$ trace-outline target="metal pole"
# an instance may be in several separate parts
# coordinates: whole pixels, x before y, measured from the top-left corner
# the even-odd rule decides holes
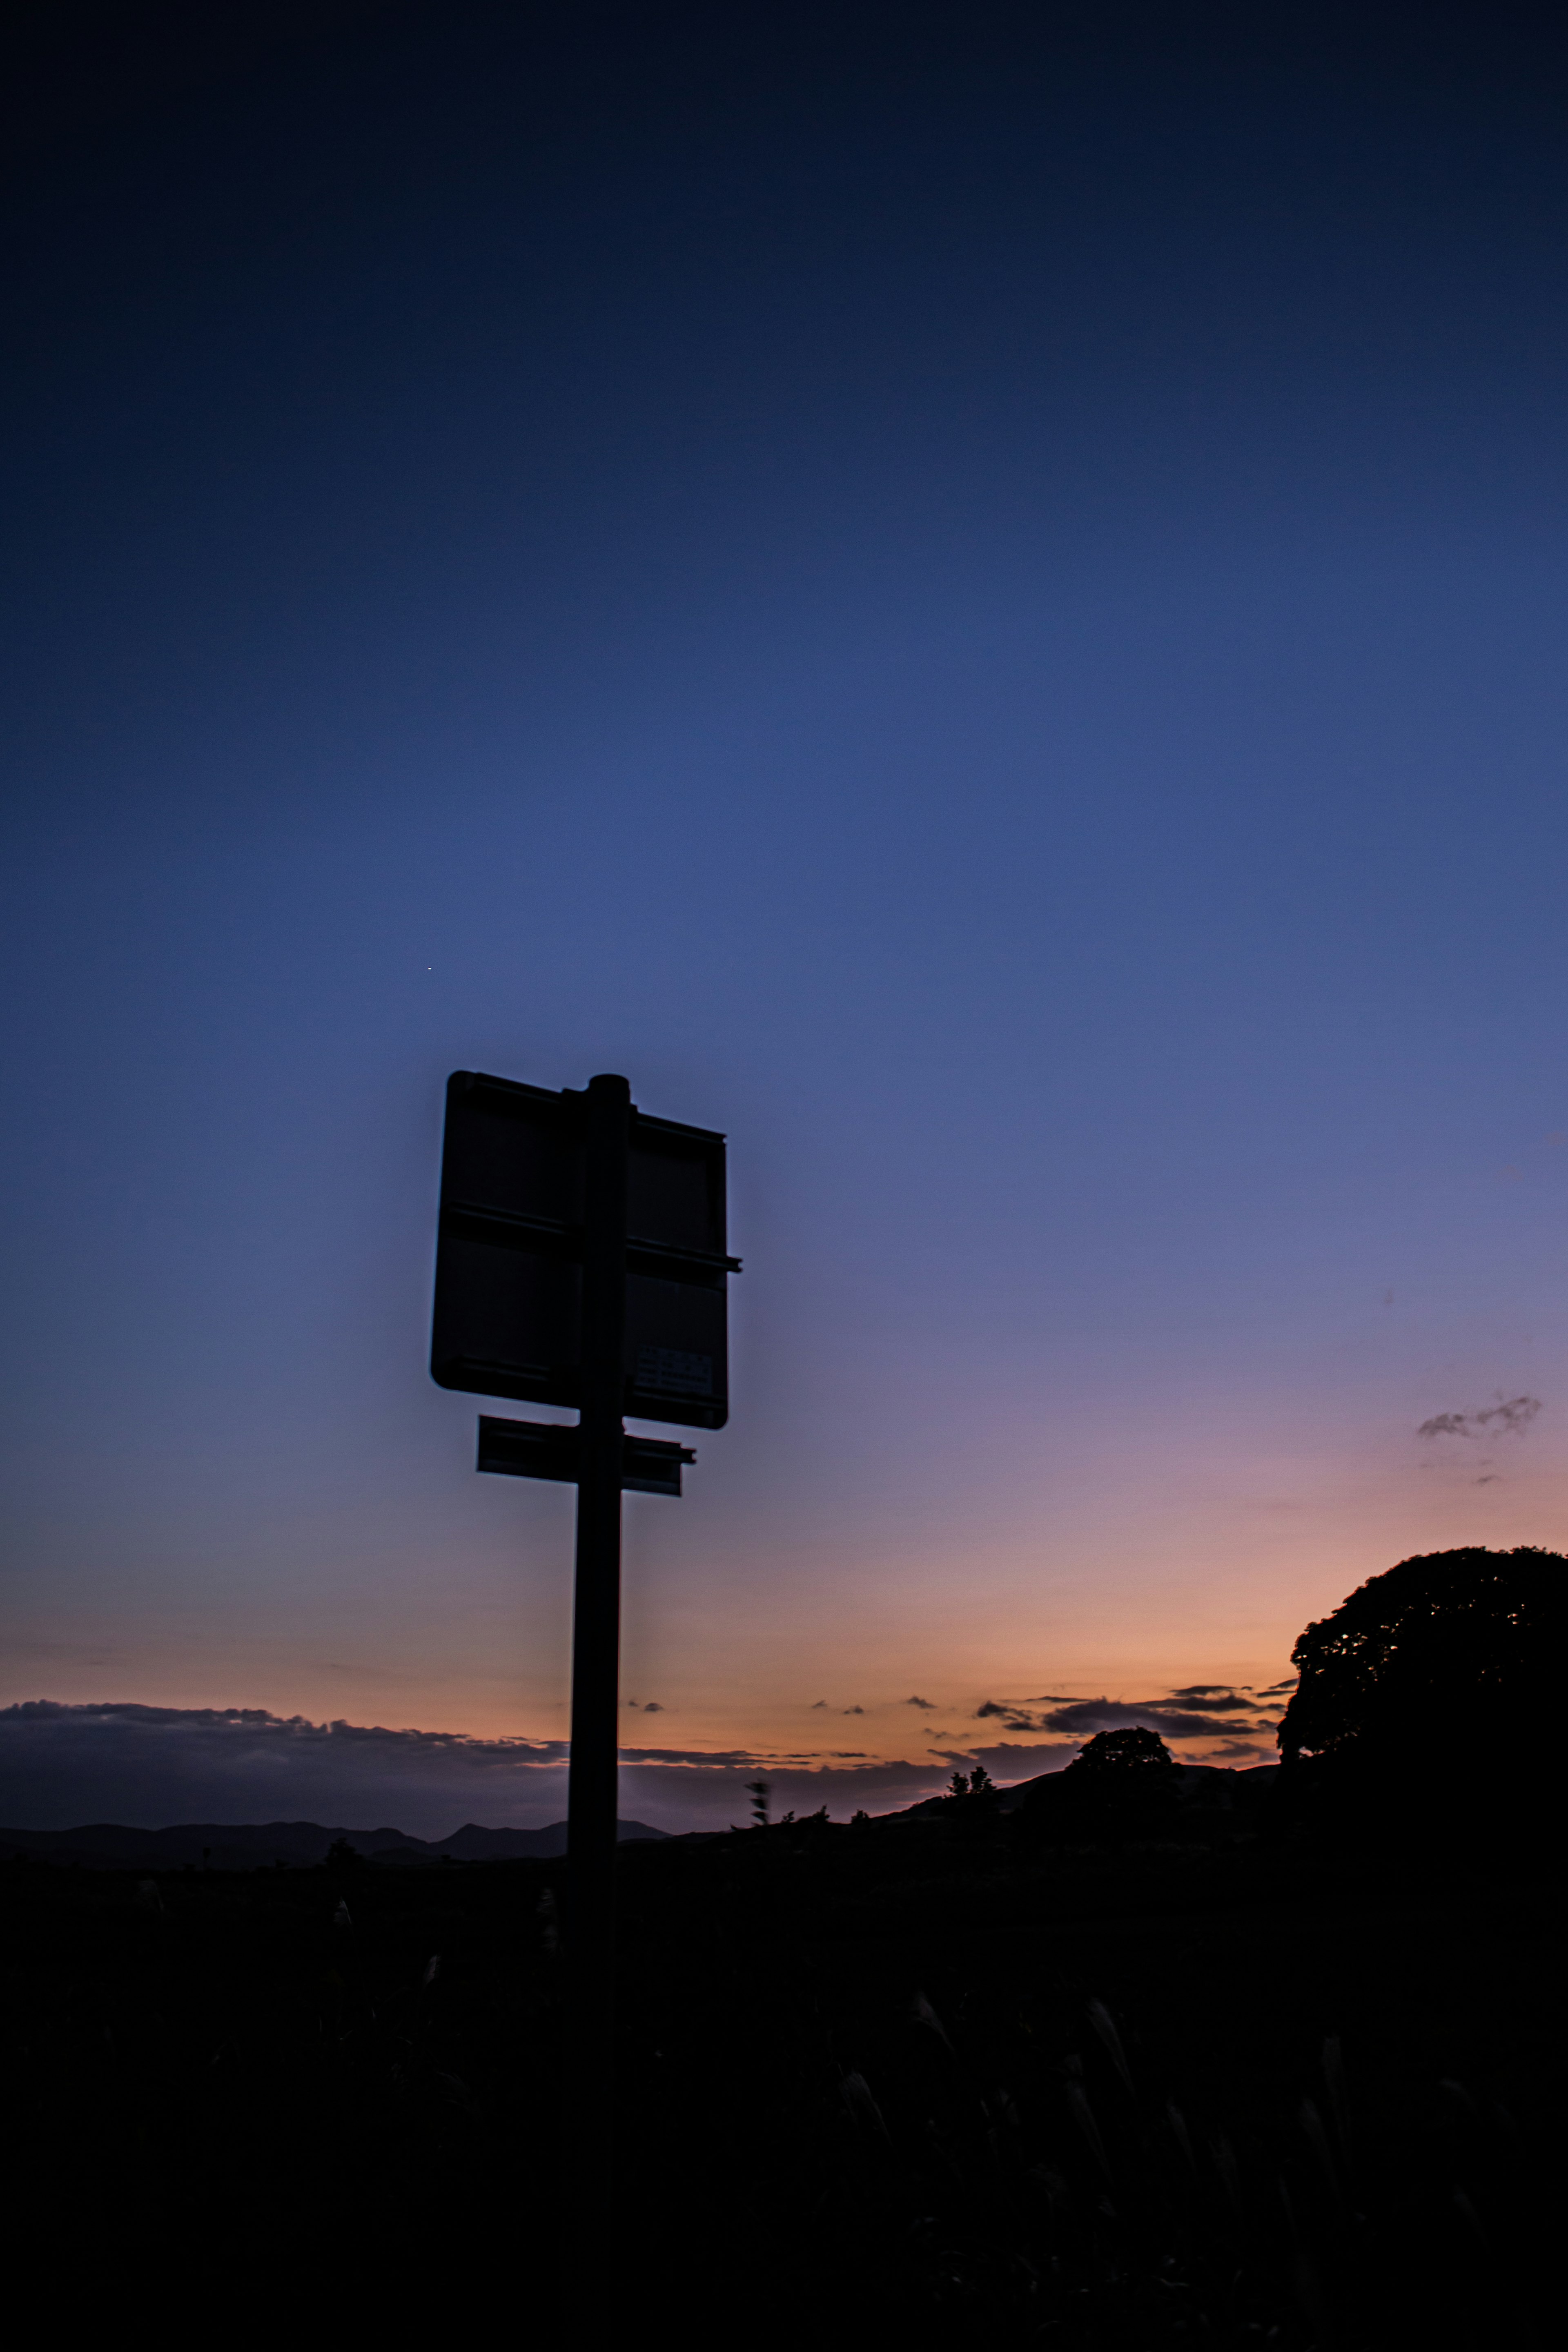
[[[568,1818],[567,1958],[570,1977],[566,2134],[574,2238],[607,2230],[612,2174],[614,1984],[614,1877],[617,1819],[618,1658],[629,1086],[622,1076],[597,1076],[587,1088],[580,1424],[581,1465],[578,1491]]]

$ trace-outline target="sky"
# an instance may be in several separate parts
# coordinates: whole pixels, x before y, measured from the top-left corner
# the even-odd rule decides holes
[[[458,1067],[560,1087],[620,1070],[644,1110],[729,1134],[732,1407],[674,1501],[626,1498],[624,1810],[667,1829],[738,1818],[759,1770],[803,1810],[910,1802],[973,1759],[1009,1780],[1067,1763],[1091,1730],[1145,1720],[1187,1760],[1265,1761],[1300,1630],[1401,1557],[1465,1543],[1563,1545],[1568,1078],[1563,1067],[1568,48],[1550,10],[1501,7],[443,5],[39,12],[22,41],[4,207],[4,1065],[0,1816],[17,1826],[363,1812],[418,1833],[560,1818],[570,1641],[571,1493],[472,1470],[477,1400],[436,1390],[426,1369],[443,1083]]]

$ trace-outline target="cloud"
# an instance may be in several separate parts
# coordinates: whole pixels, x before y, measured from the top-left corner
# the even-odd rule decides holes
[[[1265,1686],[1258,1694],[1259,1699],[1267,1699],[1274,1696],[1293,1694],[1299,1684],[1299,1676],[1293,1675],[1272,1685]]]
[[[446,1837],[465,1822],[532,1829],[565,1815],[567,1742],[560,1739],[498,1738],[284,1717],[258,1708],[166,1708],[128,1702],[71,1705],[38,1700],[0,1709],[0,1824],[22,1829],[68,1828],[108,1821],[153,1829],[179,1823],[307,1821],[355,1829],[395,1827],[421,1837]],[[899,1811],[940,1790],[954,1766],[982,1763],[1000,1785],[1065,1767],[1094,1731],[1140,1722],[1171,1738],[1239,1741],[1268,1725],[1242,1724],[1227,1685],[1191,1686],[1208,1705],[1182,1706],[1188,1691],[1148,1703],[1054,1697],[1040,1715],[1008,1702],[987,1700],[973,1720],[992,1727],[984,1743],[922,1726],[924,1736],[942,1741],[913,1759],[877,1759],[862,1751],[628,1745],[620,1748],[620,1812],[667,1830],[721,1829],[749,1818],[745,1782],[764,1775],[774,1789],[774,1811],[813,1811],[826,1802],[832,1816]],[[643,1714],[667,1711],[652,1701],[627,1703]]]
[[[1081,1753],[1082,1740],[1066,1739],[1058,1741],[1001,1743],[994,1746],[933,1748],[943,1768],[969,1769],[981,1762],[1001,1787],[1066,1769]],[[1272,1741],[1265,1743],[1232,1736],[1222,1738],[1213,1747],[1182,1760],[1237,1766],[1279,1761]],[[1225,1727],[1232,1734],[1237,1727]]]
[[[1508,1433],[1522,1434],[1542,1408],[1541,1401],[1525,1393],[1510,1400],[1501,1400],[1494,1406],[1482,1411],[1474,1417],[1479,1426],[1498,1423]]]
[[[750,1818],[746,1782],[760,1776],[769,1780],[774,1814],[790,1809],[804,1814],[826,1805],[831,1818],[847,1819],[858,1809],[875,1813],[899,1811],[944,1788],[951,1768],[930,1760],[868,1759],[855,1751],[820,1756],[732,1751],[717,1754],[690,1751],[623,1749],[620,1780],[622,1814],[669,1830],[722,1829]]]
[[[840,1711],[846,1716],[859,1717],[865,1714],[864,1706],[854,1705]]]
[[[918,1695],[911,1695],[902,1704],[925,1711],[939,1711],[936,1704]]]
[[[1020,1730],[1033,1730],[1040,1727],[1038,1721],[1023,1708],[1011,1704],[987,1700],[975,1710],[975,1720],[997,1718],[1004,1728]]]
[[[561,1817],[567,1743],[521,1738],[483,1739],[463,1735],[283,1718],[259,1708],[176,1709],[116,1702],[73,1706],[37,1700],[0,1710],[0,1821],[14,1827],[68,1827],[101,1820],[150,1828],[193,1821],[313,1819],[335,1825],[396,1826],[416,1835],[444,1836],[466,1819],[484,1817],[497,1825],[539,1826]]]
[[[1173,1707],[1164,1701],[1126,1702],[1100,1698],[1075,1700],[1050,1710],[1041,1720],[1039,1727],[1089,1737],[1104,1730],[1136,1725],[1148,1728],[1167,1738],[1182,1740],[1214,1735],[1228,1735],[1245,1727],[1226,1720],[1225,1711]]]
[[[968,1767],[982,1763],[1000,1787],[1040,1776],[1044,1772],[1063,1769],[1081,1752],[1081,1741],[1070,1739],[1043,1742],[1005,1742],[931,1749],[931,1753],[940,1758],[943,1766]]]
[[[1542,1408],[1541,1401],[1526,1393],[1510,1399],[1500,1398],[1494,1405],[1471,1413],[1449,1412],[1438,1413],[1419,1425],[1416,1435],[1424,1440],[1455,1436],[1468,1439],[1489,1429],[1500,1434],[1523,1435]]]
[[[1107,1698],[1058,1698],[1038,1714],[1029,1712],[1029,1705],[987,1699],[975,1711],[974,1720],[994,1720],[1003,1730],[1058,1732],[1087,1738],[1101,1731],[1134,1725],[1150,1728],[1168,1738],[1183,1740],[1257,1728],[1256,1725],[1244,1726],[1226,1718],[1254,1712],[1259,1702],[1229,1685],[1191,1685],[1150,1701],[1111,1701]]]
[[[812,1704],[812,1711],[824,1710],[828,1707],[828,1702],[825,1699],[821,1699]]]
[[[567,1749],[564,1740],[505,1738],[282,1718],[261,1709],[177,1709],[127,1703],[75,1706],[37,1700],[0,1709],[0,1825],[17,1828],[65,1828],[110,1821],[134,1826],[313,1820],[332,1827],[392,1827],[436,1839],[470,1820],[489,1826],[539,1827],[564,1817]],[[765,1774],[775,1791],[774,1809],[813,1811],[826,1802],[832,1816],[900,1810],[942,1787],[946,1771],[929,1759],[877,1760],[858,1753],[622,1747],[619,1811],[668,1830],[721,1829],[749,1817],[745,1781]],[[999,1779],[1005,1769],[984,1749],[976,1754]]]

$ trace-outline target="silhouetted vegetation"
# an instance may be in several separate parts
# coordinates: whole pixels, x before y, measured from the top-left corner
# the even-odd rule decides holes
[[[995,1812],[999,1792],[984,1765],[977,1765],[968,1773],[955,1770],[946,1793],[949,1805],[963,1808],[968,1818],[983,1812],[989,1816]]]
[[[1562,2085],[1556,1922],[1545,1868],[1469,1852],[1437,1868],[1296,1836],[1254,1835],[1243,1812],[1186,1805],[1172,1837],[1039,1848],[969,1791],[952,1813],[841,1826],[816,1818],[725,1836],[621,1849],[620,2208],[606,2239],[631,2317],[677,2310],[690,2339],[879,2341],[913,2326],[961,2346],[1015,2341],[1076,2347],[1530,2346]],[[21,1861],[4,1868],[13,2134],[30,2157],[14,2223],[28,2263],[117,2309],[171,2263],[208,2315],[278,2291],[291,2307],[310,2244],[343,2249],[326,2289],[357,2326],[508,2298],[535,2330],[551,2325],[559,2194],[559,1864],[362,1864],[348,1897],[328,1869],[96,1874]],[[949,1823],[990,1817],[978,1838]]]
[[[1152,1732],[1108,1732],[1019,1801],[973,1769],[942,1800],[893,1821],[769,1820],[766,1784],[752,1786],[754,1828],[620,1849],[619,2204],[603,2236],[631,2325],[674,2314],[688,2341],[1024,2343],[1079,2351],[1471,2351],[1544,2345],[1564,2062],[1555,1853],[1468,1833],[1504,1784],[1488,1762],[1480,1812],[1427,1808],[1428,1836],[1347,1839],[1332,1809],[1290,1802],[1293,1772],[1180,1773]],[[16,2275],[69,2276],[73,2316],[144,2307],[169,2275],[205,2323],[264,2307],[403,2333],[493,2305],[555,2334],[563,2116],[561,1863],[426,1860],[333,1848],[315,1868],[83,1870],[22,1855],[2,1866],[12,2140],[28,2158],[11,2208]],[[1510,1709],[1552,1659],[1562,1562],[1551,1554],[1467,1552],[1402,1563],[1303,1636],[1286,1740],[1297,1774],[1433,1751],[1446,1708],[1517,1758]]]
[[[1301,1675],[1278,1734],[1295,1806],[1333,1820],[1341,1830],[1381,1834],[1395,1819],[1404,1832],[1441,1837],[1527,1832],[1531,1814],[1559,1769],[1552,1702],[1564,1649],[1568,1559],[1531,1546],[1503,1551],[1470,1547],[1410,1558],[1358,1588],[1329,1618],[1307,1627],[1291,1656]]]
[[[352,1880],[367,1867],[364,1858],[345,1837],[333,1839],[329,1847],[324,1866],[329,1875],[337,1881]]]
[[[1125,1727],[1094,1735],[1067,1770],[1035,1783],[1026,1800],[1019,1832],[1026,1843],[1087,1843],[1155,1839],[1172,1834],[1177,1824],[1179,1803],[1177,1768],[1168,1748],[1156,1734],[1142,1727]]]

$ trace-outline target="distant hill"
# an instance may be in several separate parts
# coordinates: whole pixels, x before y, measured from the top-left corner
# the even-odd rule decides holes
[[[342,1839],[373,1864],[397,1866],[437,1864],[447,1857],[458,1861],[545,1859],[565,1853],[567,1826],[563,1821],[533,1830],[466,1824],[443,1841],[426,1842],[389,1827],[361,1831],[305,1822],[259,1825],[194,1823],[151,1831],[106,1822],[58,1831],[0,1830],[0,1861],[26,1858],[96,1869],[203,1867],[220,1870],[248,1870],[273,1865],[309,1867],[322,1863],[333,1843]],[[617,1823],[621,1842],[660,1840],[668,1833],[633,1820]]]
[[[1277,1763],[1247,1768],[1194,1765],[1177,1767],[1180,1796],[1185,1808],[1224,1811],[1249,1809],[1279,1769]],[[999,1811],[1009,1813],[1021,1805],[1033,1790],[1063,1778],[1060,1769],[997,1790]],[[889,1819],[928,1818],[942,1812],[951,1801],[943,1794],[922,1801]]]
[[[363,1830],[299,1821],[262,1824],[189,1823],[153,1831],[112,1823],[94,1823],[60,1831],[0,1830],[0,1861],[26,1858],[92,1869],[176,1869],[187,1866],[224,1871],[317,1866],[340,1838],[376,1866],[414,1867],[437,1864],[446,1859],[462,1862],[550,1859],[566,1852],[566,1822],[530,1829],[465,1824],[444,1840],[424,1841],[389,1826]],[[1184,1807],[1192,1811],[1250,1812],[1279,1768],[1266,1765],[1243,1769],[1193,1765],[1178,1768]],[[1060,1780],[1058,1771],[999,1790],[999,1810],[1011,1813],[1042,1783]],[[621,1842],[663,1840],[669,1834],[637,1821],[618,1822]],[[929,1818],[941,1812],[949,1800],[934,1796],[884,1820]]]

